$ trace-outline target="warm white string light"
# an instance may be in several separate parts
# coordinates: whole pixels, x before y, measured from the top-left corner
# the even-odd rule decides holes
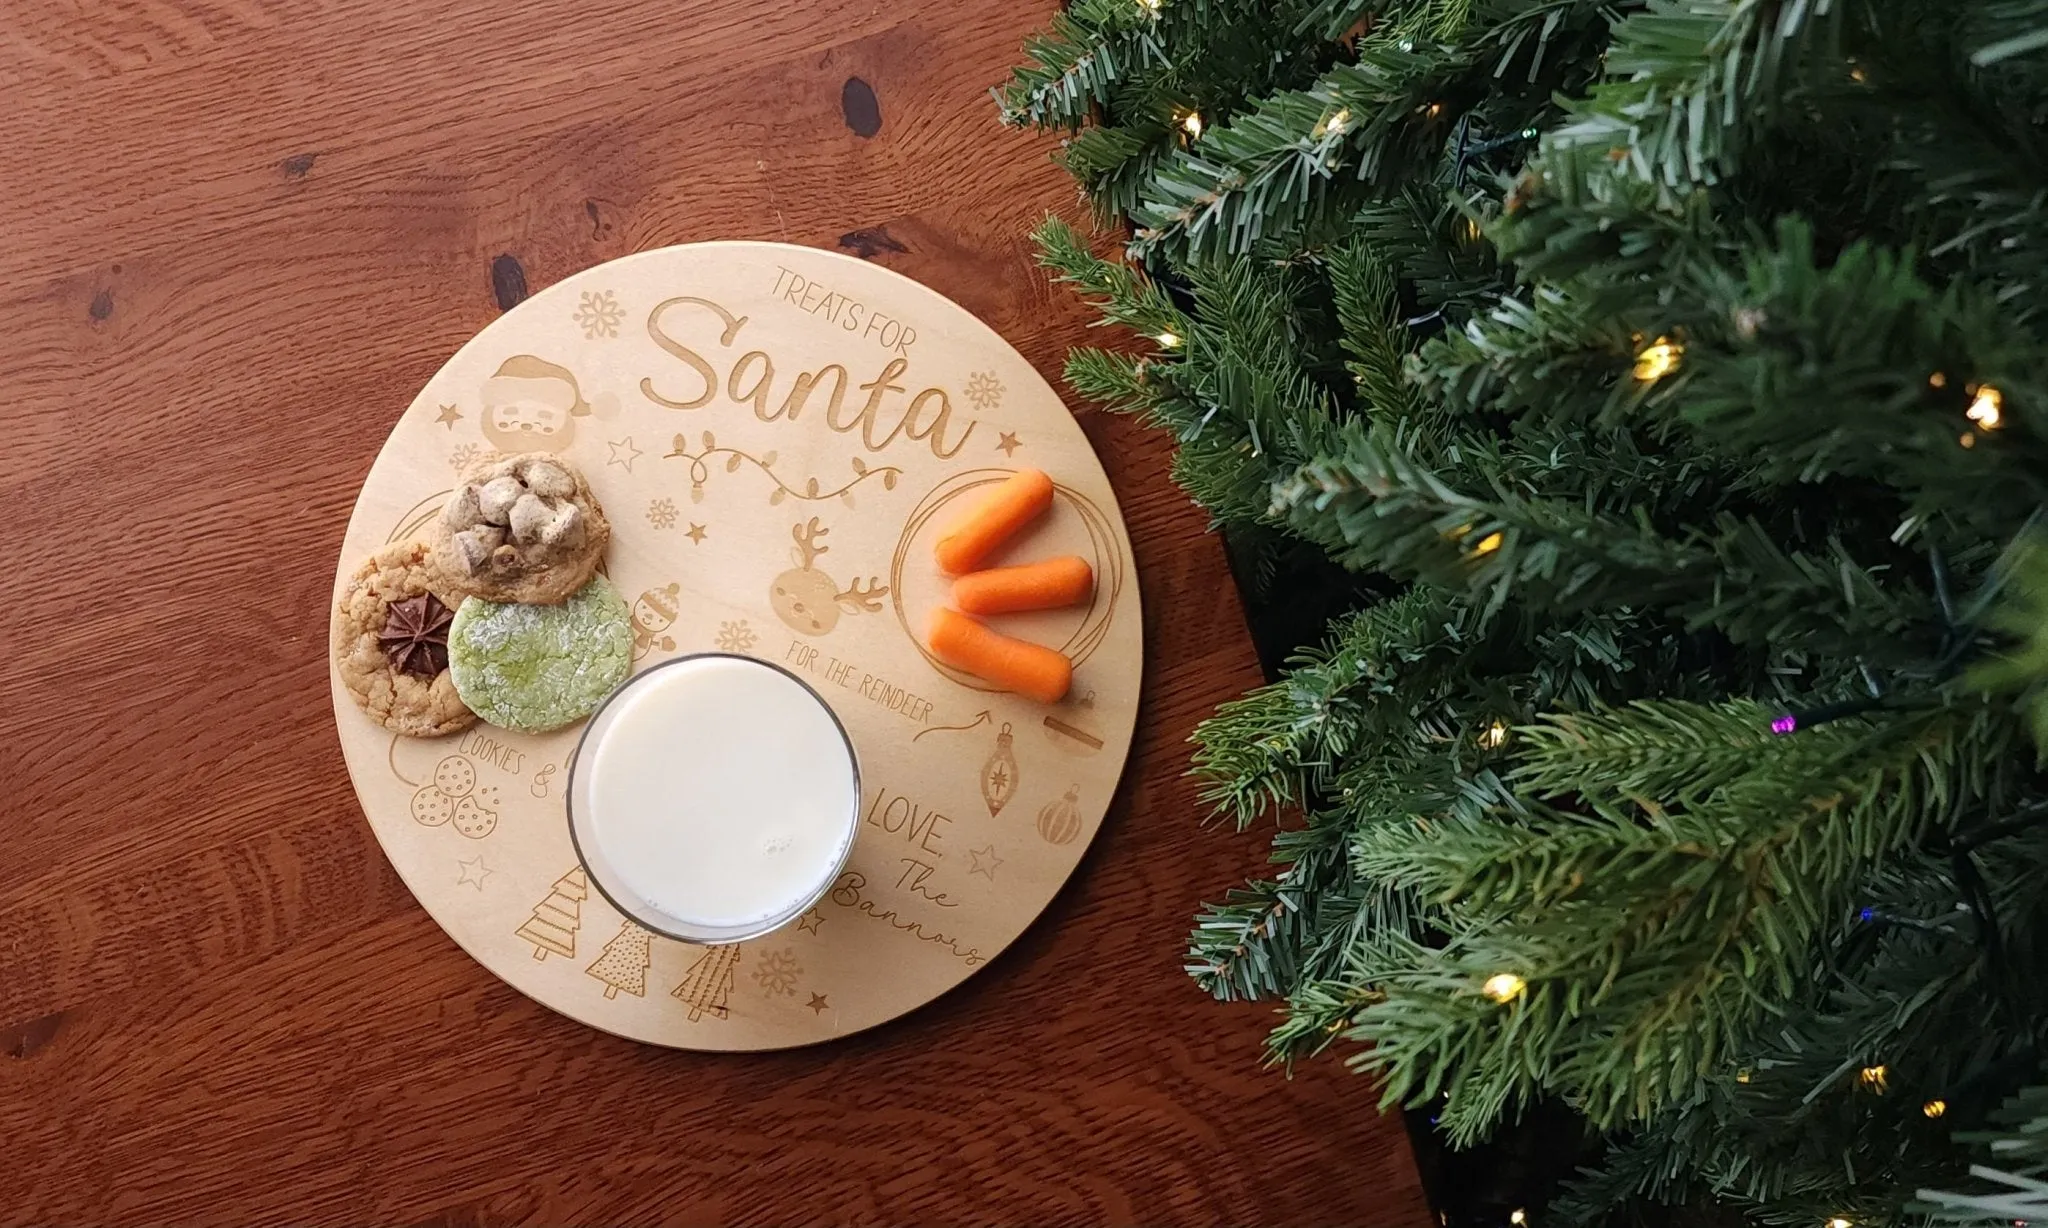
[[[1482,986],[1482,992],[1491,999],[1499,1003],[1507,1003],[1521,996],[1526,990],[1526,981],[1515,973],[1503,972],[1489,977]]]

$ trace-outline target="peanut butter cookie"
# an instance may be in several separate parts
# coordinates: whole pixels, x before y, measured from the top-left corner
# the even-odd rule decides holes
[[[431,531],[429,561],[438,591],[501,603],[558,604],[573,595],[596,573],[609,538],[609,524],[583,476],[567,462],[549,453],[524,453],[483,462],[467,471]]]
[[[409,736],[432,737],[460,731],[477,720],[456,691],[448,669],[447,635],[454,614],[451,604],[435,591],[425,542],[389,545],[367,559],[354,573],[338,601],[331,621],[330,650],[345,689],[381,726]]]

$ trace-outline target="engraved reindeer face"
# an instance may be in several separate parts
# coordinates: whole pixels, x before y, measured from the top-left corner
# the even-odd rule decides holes
[[[831,632],[845,613],[875,612],[881,608],[879,598],[889,593],[888,587],[879,584],[879,577],[869,577],[864,587],[860,580],[843,589],[833,579],[815,566],[817,558],[829,550],[820,540],[830,532],[815,517],[792,528],[794,568],[778,575],[771,583],[770,598],[773,610],[784,623],[802,635],[821,636]]]

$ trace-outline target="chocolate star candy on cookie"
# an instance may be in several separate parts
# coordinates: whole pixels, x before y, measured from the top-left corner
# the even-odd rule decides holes
[[[379,638],[381,646],[394,669],[429,681],[448,666],[448,629],[454,614],[430,592],[391,604],[385,627]]]
[[[571,464],[550,453],[526,453],[484,462],[468,470],[433,526],[430,560],[439,589],[500,603],[557,604],[576,592],[595,574],[609,539],[609,524],[583,476]]]

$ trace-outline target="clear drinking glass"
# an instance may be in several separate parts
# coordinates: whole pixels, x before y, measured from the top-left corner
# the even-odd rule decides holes
[[[738,942],[774,931],[804,913],[830,889],[851,854],[862,796],[858,757],[843,725],[814,687],[779,665],[732,653],[703,653],[674,658],[633,676],[608,698],[589,719],[570,763],[566,796],[570,837],[591,882],[620,912],[654,933],[700,945]]]

